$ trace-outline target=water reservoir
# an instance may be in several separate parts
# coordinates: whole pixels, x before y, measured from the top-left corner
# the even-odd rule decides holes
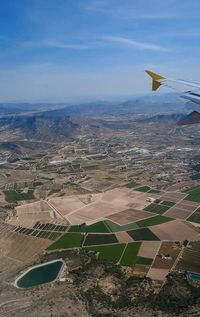
[[[192,272],[188,273],[189,278],[193,280],[194,281],[199,281],[200,283],[200,274],[196,273],[190,273]]]
[[[62,259],[59,259],[40,264],[32,267],[27,270],[16,279],[15,283],[14,283],[16,287],[21,288],[27,288],[51,282],[57,279],[65,263]]]

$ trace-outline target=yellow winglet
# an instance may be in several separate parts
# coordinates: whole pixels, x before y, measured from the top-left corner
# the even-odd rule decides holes
[[[160,75],[151,71],[148,70],[144,71],[152,78],[152,90],[154,91],[158,89],[161,85],[161,82],[159,81],[166,80],[166,77]]]

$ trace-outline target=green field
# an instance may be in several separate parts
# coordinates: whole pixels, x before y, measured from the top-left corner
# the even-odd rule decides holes
[[[171,207],[175,205],[175,203],[171,201],[162,201],[161,205],[162,205],[166,206]]]
[[[160,205],[152,203],[153,204],[151,204],[144,208],[144,210],[152,212],[159,214],[162,214],[170,208],[169,206],[164,206],[166,205],[160,204]]]
[[[101,221],[88,226],[86,225],[75,225],[70,227],[68,232],[83,232],[104,233],[109,233],[110,231],[108,227],[105,223],[104,221]]]
[[[112,245],[101,246],[89,247],[84,247],[84,249],[93,251],[97,253],[99,253],[99,259],[110,260],[108,261],[118,262],[120,259],[126,245],[127,244],[114,244]]]
[[[15,203],[22,200],[30,200],[35,198],[34,195],[34,191],[33,189],[29,189],[27,193],[21,193],[15,190],[7,190],[3,191],[3,192],[5,196],[5,200],[10,203]]]
[[[144,227],[147,227],[160,224],[171,221],[174,219],[165,216],[159,215],[155,215],[157,216],[153,216],[153,217],[142,220],[141,220],[135,223],[141,228]]]
[[[34,189],[29,189],[27,193],[21,193],[22,200],[30,200],[35,199],[34,194]]]
[[[32,234],[35,230],[31,228],[29,228],[19,227],[19,229],[18,227],[16,231],[22,233],[29,235],[33,235]]]
[[[142,192],[147,192],[152,189],[148,186],[142,186],[135,189],[136,190]]]
[[[84,242],[84,246],[96,245],[107,244],[118,243],[118,241],[115,235],[113,234],[88,234]]]
[[[21,196],[17,191],[13,190],[6,190],[4,191],[5,199],[6,201],[10,203],[14,203],[23,199],[22,198]]]
[[[151,265],[153,261],[154,260],[150,258],[142,257],[138,256],[136,259],[136,263],[138,264],[145,265]]]
[[[186,198],[183,198],[190,201],[200,202],[200,186],[196,186],[198,187],[195,187],[191,189],[187,190],[188,195],[187,196]]]
[[[188,218],[187,219],[187,220],[193,222],[200,223],[200,208],[199,208]]]
[[[148,228],[143,228],[141,229],[140,229],[128,231],[126,232],[134,239],[132,240],[139,241],[144,241],[142,240],[151,241],[159,241],[159,238]]]
[[[198,184],[197,186],[193,186],[184,190],[183,191],[183,192],[188,194],[192,191],[200,187],[199,186]]]
[[[140,248],[141,242],[135,242],[127,244],[127,245],[124,252],[122,257],[120,261],[120,265],[125,266],[131,266],[136,263],[137,255]]]
[[[135,181],[131,181],[129,182],[124,186],[127,188],[134,188],[139,185],[139,183],[138,185]]]
[[[125,231],[133,229],[137,229],[138,227],[136,223],[134,222],[135,223],[131,223],[124,225],[121,226],[109,220],[106,220],[105,222],[107,226],[110,230],[110,232],[114,232]]]
[[[65,249],[72,248],[76,248],[81,246],[83,238],[83,235],[80,233],[66,233],[60,238],[48,247],[47,250]]]
[[[148,193],[155,194],[161,193],[161,191],[157,189],[150,189],[152,190],[148,191]]]

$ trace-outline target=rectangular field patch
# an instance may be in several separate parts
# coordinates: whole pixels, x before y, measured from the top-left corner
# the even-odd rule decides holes
[[[119,261],[126,245],[127,244],[114,244],[112,245],[99,246],[91,247],[84,247],[85,250],[90,250],[96,253],[97,253],[99,259],[107,260],[115,262],[115,263]]]
[[[84,242],[84,246],[96,245],[109,244],[118,243],[118,241],[115,235],[113,234],[87,234],[87,235]]]
[[[54,250],[61,249],[76,248],[81,247],[82,241],[83,239],[83,235],[80,233],[66,233],[60,238],[48,247],[47,250]]]
[[[134,239],[132,240],[139,241],[147,240],[150,241],[159,241],[159,238],[148,228],[140,228],[142,229],[138,229],[129,231],[126,232]]]
[[[153,226],[156,225],[168,222],[173,220],[174,219],[165,216],[159,215],[156,216],[142,220],[137,222],[137,224],[140,228],[145,227]]]
[[[128,243],[127,245],[124,252],[121,260],[120,261],[120,265],[125,266],[131,266],[135,264],[136,262],[137,256],[141,243],[139,242]]]

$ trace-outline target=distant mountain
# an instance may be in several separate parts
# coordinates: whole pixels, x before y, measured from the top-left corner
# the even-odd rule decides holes
[[[74,115],[83,116],[87,114],[89,116],[108,114],[115,114],[142,113],[149,112],[147,113],[170,112],[178,112],[184,110],[186,107],[184,102],[179,98],[179,94],[175,93],[169,93],[165,94],[155,94],[143,96],[135,98],[127,99],[123,101],[107,101],[103,100],[86,103],[79,104],[51,103],[36,103],[38,104],[28,103],[0,104],[0,115],[20,114],[25,113],[34,113],[43,111],[46,116]]]
[[[162,113],[168,114],[181,113],[185,113],[185,103],[178,99],[177,94],[170,93],[172,94],[158,95],[150,95],[122,101],[97,101],[84,104],[69,105],[67,104],[12,104],[0,104],[0,127],[6,127],[6,129],[12,133],[14,132],[20,139],[27,139],[49,141],[63,140],[67,138],[73,138],[79,131],[80,126],[88,125],[93,131],[97,131],[101,127],[112,129],[123,129],[127,128],[127,122],[125,123],[121,121],[121,116],[128,116],[132,115],[136,119],[138,115],[155,116],[153,120],[166,120]],[[114,116],[116,122],[102,121],[103,116]],[[177,121],[183,117],[176,117]],[[173,119],[173,116],[167,118]],[[90,119],[92,122],[88,123]]]
[[[55,140],[53,141],[60,140],[73,136],[80,126],[72,122],[69,116],[59,116],[55,117],[53,116],[49,116],[46,114],[35,114],[37,115],[31,114],[33,115],[19,115],[0,118],[0,127],[5,126],[8,131],[18,131],[19,136],[22,138],[37,140],[50,141]]]
[[[180,113],[171,113],[169,114],[162,114],[152,115],[148,115],[145,117],[137,119],[138,122],[143,122],[147,123],[147,122],[151,123],[164,122],[172,122],[176,123],[180,121],[184,118],[185,118],[185,115]]]
[[[200,123],[200,113],[196,111],[194,111],[179,121],[178,124],[178,125],[182,126],[180,125],[188,125],[193,124]]]

